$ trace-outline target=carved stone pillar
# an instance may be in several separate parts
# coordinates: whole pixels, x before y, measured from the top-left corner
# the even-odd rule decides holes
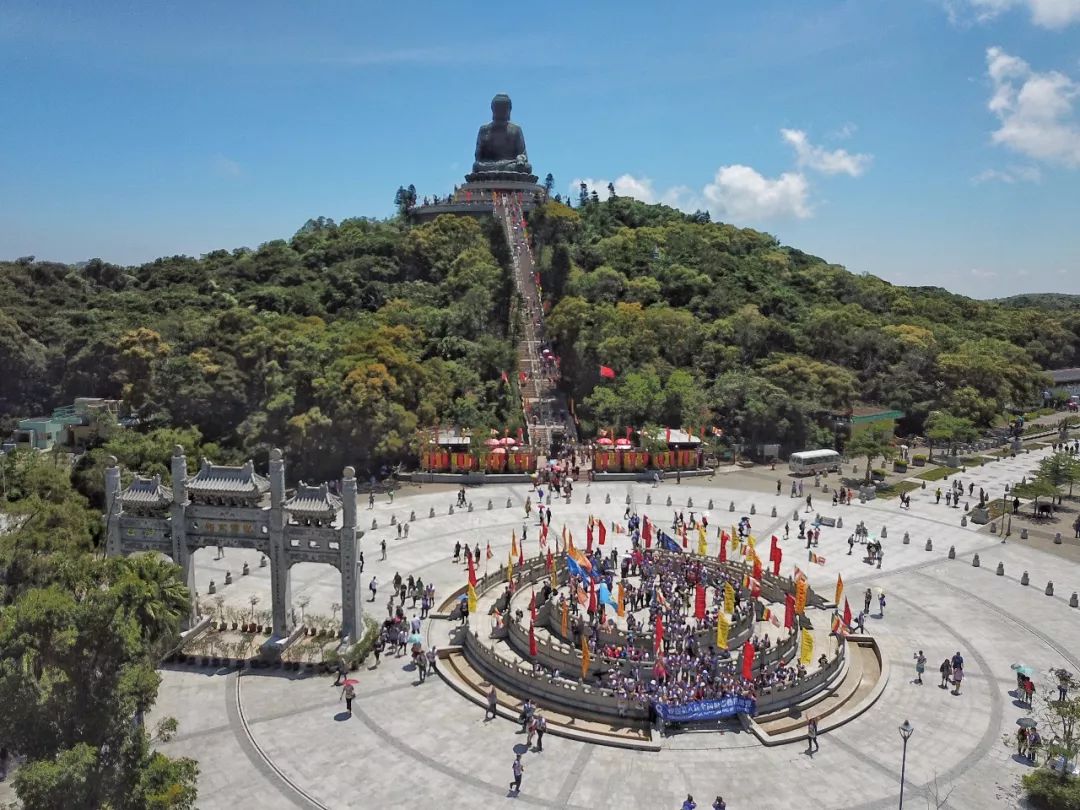
[[[343,525],[339,531],[342,620],[342,635],[355,644],[363,635],[361,585],[357,570],[359,547],[359,540],[356,525],[356,507],[357,485],[354,468],[350,466],[344,468],[342,486],[342,509]]]
[[[271,577],[273,634],[274,639],[287,637],[292,630],[291,613],[291,576],[285,534],[286,513],[284,509],[285,481],[284,463],[281,450],[276,448],[271,451],[269,465],[269,476],[271,499],[269,522],[270,559]]]
[[[196,614],[196,588],[193,555],[188,543],[187,532],[186,509],[188,502],[186,488],[187,470],[186,457],[182,446],[175,445],[171,462],[172,492],[173,498],[170,506],[171,526],[172,558],[181,569],[181,576],[190,593],[190,606],[187,616],[181,617],[181,630],[189,629]]]
[[[121,473],[115,456],[109,456],[105,475],[105,488],[106,510],[105,516],[106,542],[106,552],[108,556],[119,556],[121,552],[121,543],[119,522],[122,511],[122,506],[120,498],[121,482]]]

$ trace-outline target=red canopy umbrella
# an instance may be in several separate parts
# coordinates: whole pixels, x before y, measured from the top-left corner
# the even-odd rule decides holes
[[[624,438],[620,438],[615,441],[616,446],[624,447],[631,446],[631,440]]]
[[[508,450],[504,447],[497,447],[492,450],[492,454],[506,454]]]
[[[609,446],[613,444],[613,440],[607,437],[602,437],[596,440],[596,444],[604,446]]]
[[[346,678],[342,683],[343,686],[354,686],[359,683],[358,679],[352,678]]]
[[[504,446],[512,446],[517,444],[517,440],[511,437],[507,437],[502,439],[500,443]]]
[[[494,438],[490,438],[484,441],[485,446],[493,447],[501,445],[501,440]]]

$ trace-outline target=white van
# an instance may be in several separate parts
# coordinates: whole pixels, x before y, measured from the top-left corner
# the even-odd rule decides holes
[[[797,475],[806,475],[835,470],[839,472],[841,464],[841,456],[837,451],[828,449],[821,449],[809,451],[802,451],[794,453],[790,456],[789,465],[791,472]]]

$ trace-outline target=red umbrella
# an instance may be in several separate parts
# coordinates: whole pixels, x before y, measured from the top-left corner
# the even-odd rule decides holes
[[[631,441],[625,438],[620,438],[615,441],[616,446],[631,446]]]
[[[613,444],[613,442],[610,438],[602,437],[596,440],[596,444],[605,446],[609,446]]]
[[[346,678],[342,683],[343,686],[354,686],[359,683],[358,679],[352,678]]]
[[[501,445],[501,440],[493,438],[490,438],[484,441],[485,446],[493,447]]]
[[[512,446],[517,444],[517,440],[511,437],[507,437],[501,440],[501,444],[505,446]]]
[[[506,448],[502,447],[497,447],[492,450],[492,454],[506,454],[507,452]]]

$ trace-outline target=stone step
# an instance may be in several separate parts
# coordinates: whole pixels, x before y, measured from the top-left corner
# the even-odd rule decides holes
[[[548,722],[548,732],[554,735],[583,742],[646,751],[660,751],[660,746],[652,741],[650,731],[637,728],[611,725],[606,723],[576,718],[555,710],[543,707],[542,712]],[[491,686],[469,663],[458,649],[440,650],[439,674],[448,685],[464,697],[482,707],[487,705],[487,691]],[[499,688],[497,711],[499,717],[516,722],[520,714],[523,700]]]

